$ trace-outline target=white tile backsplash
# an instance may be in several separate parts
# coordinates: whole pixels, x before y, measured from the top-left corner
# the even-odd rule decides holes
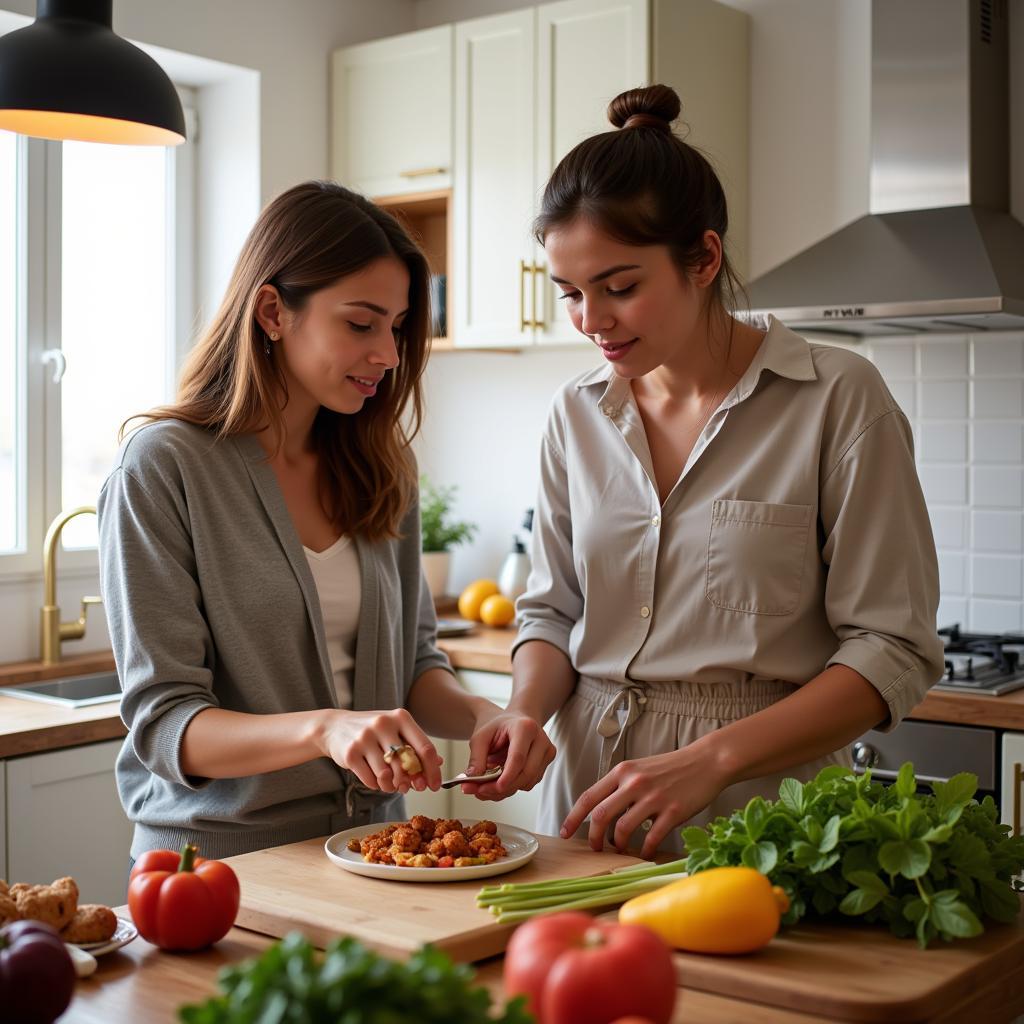
[[[971,461],[976,464],[995,463],[1018,464],[1022,462],[1024,427],[1020,422],[1012,421],[1003,422],[975,420],[970,426],[971,438]]]
[[[936,419],[945,420],[966,418],[968,414],[968,382],[966,378],[961,380],[945,380],[923,378],[919,382],[920,406],[919,416],[923,419]]]
[[[966,598],[952,597],[943,595],[940,600],[936,618],[938,627],[948,626],[959,623],[964,626],[968,621],[968,602]]]
[[[967,593],[967,559],[965,554],[961,552],[940,551],[938,553],[938,559],[941,591],[945,594],[960,595]],[[1000,594],[986,596],[1005,596]]]
[[[995,552],[1015,554],[1022,552],[1022,517],[1020,512],[973,511],[971,515],[971,528],[970,545],[972,551]]]
[[[1009,556],[975,555],[971,559],[971,576],[970,593],[973,597],[1020,599],[1022,595],[1022,558]],[[943,557],[953,558],[951,553]]]
[[[965,549],[968,545],[968,509],[944,507],[929,504],[929,511],[935,543],[938,549],[951,549],[958,550]]]
[[[916,346],[912,343],[894,343],[878,343],[874,348],[872,358],[874,363],[882,374],[891,385],[891,378],[900,377],[915,378],[917,373],[916,368]]]
[[[1024,337],[1013,335],[991,340],[983,339],[972,344],[973,364],[973,375],[978,376],[996,375],[1001,376],[1010,375],[1020,377],[1024,374]]]
[[[968,344],[966,340],[951,341],[944,338],[935,338],[933,343],[920,346],[920,375],[925,378],[966,378],[968,371]]]
[[[971,599],[968,611],[968,626],[972,631],[989,632],[1019,632],[1021,628],[1021,605],[1019,601],[1014,602],[976,599]]]
[[[915,434],[918,469],[928,506],[938,554],[941,596],[938,615],[939,626],[958,622],[970,629],[987,632],[1020,631],[1024,626],[1024,332],[991,332],[970,337],[925,335],[875,340],[867,353],[880,370],[893,395],[910,420]]]
[[[968,458],[968,426],[966,422],[956,423],[941,423],[928,421],[921,424],[918,436],[919,459],[924,462],[943,462],[966,463]]]
[[[988,507],[1012,509],[1020,509],[1022,498],[1022,472],[1019,467],[1007,466],[978,466],[971,469],[971,504],[975,507]]]
[[[973,417],[977,419],[1012,418],[1019,421],[1024,415],[1024,381],[1018,378],[1004,378],[996,379],[976,378],[973,382]]]
[[[930,504],[965,504],[967,500],[967,470],[966,466],[919,465],[918,470],[926,500]]]

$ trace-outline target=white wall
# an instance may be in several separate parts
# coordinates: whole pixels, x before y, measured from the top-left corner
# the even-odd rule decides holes
[[[114,30],[133,41],[252,69],[260,74],[259,121],[248,130],[260,132],[259,204],[298,181],[328,175],[329,92],[328,85],[329,53],[337,47],[415,28],[413,0],[201,0],[114,0]],[[42,602],[41,573],[0,582],[0,663],[38,657],[38,609]],[[68,619],[76,615],[80,595],[99,592],[97,571],[59,573],[58,601]],[[110,647],[101,612],[93,609],[86,639],[66,645],[66,653]],[[0,9],[34,18],[36,0],[0,0]],[[216,255],[227,268],[206,268],[210,276],[223,280],[238,250],[236,243]],[[218,212],[203,206],[199,199],[207,225]]]

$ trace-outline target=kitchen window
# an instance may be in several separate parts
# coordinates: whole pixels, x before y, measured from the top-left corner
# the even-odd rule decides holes
[[[193,303],[191,245],[194,207],[195,125],[193,96],[182,89],[190,140],[175,148],[47,142],[0,132],[0,555],[0,575],[39,573],[45,527],[62,510],[95,503],[117,452],[119,426],[127,418],[173,398],[177,367],[177,335],[189,333]],[[96,570],[96,517],[86,516],[74,519],[63,532],[62,568]]]

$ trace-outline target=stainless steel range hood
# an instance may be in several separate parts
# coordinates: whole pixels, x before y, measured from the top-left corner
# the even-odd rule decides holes
[[[1017,329],[1024,327],[1024,226],[1009,213],[1009,117],[1007,0],[872,0],[870,212],[752,282],[748,288],[753,313],[772,313],[794,329],[860,335]]]

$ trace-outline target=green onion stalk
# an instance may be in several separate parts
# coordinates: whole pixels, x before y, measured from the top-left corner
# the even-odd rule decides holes
[[[686,858],[658,865],[646,863],[617,870],[608,874],[570,878],[544,882],[510,883],[482,888],[477,896],[477,906],[488,908],[500,923],[518,923],[538,914],[572,910],[583,910],[617,905],[635,897],[686,877]]]

